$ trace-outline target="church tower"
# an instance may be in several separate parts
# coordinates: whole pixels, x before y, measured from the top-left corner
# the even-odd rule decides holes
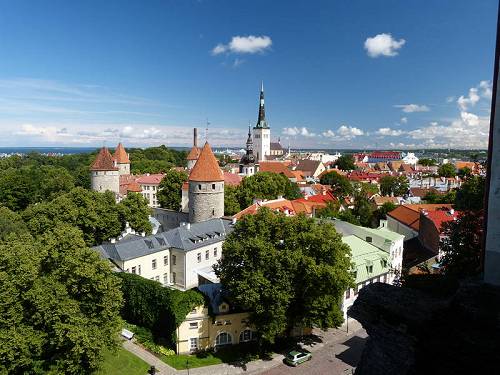
[[[189,219],[190,223],[195,223],[208,220],[214,218],[221,218],[224,214],[224,176],[212,151],[207,141],[199,154],[198,159],[195,164],[190,173],[188,182],[189,196]]]
[[[253,129],[253,142],[254,146],[253,155],[257,161],[261,161],[265,160],[267,155],[270,155],[270,129],[266,120],[265,115],[264,96],[264,92],[263,81],[261,85],[258,119],[256,126]]]
[[[256,161],[253,152],[253,143],[251,134],[250,125],[248,131],[248,136],[246,144],[246,154],[242,156],[240,160],[239,167],[239,173],[245,176],[251,176],[257,172],[258,172],[259,165]]]

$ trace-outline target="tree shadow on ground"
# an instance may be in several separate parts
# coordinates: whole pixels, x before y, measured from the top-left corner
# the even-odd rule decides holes
[[[340,360],[346,364],[352,367],[356,367],[361,357],[367,338],[363,338],[358,336],[353,336],[341,344],[348,347],[347,349],[340,353],[336,355],[336,358]]]

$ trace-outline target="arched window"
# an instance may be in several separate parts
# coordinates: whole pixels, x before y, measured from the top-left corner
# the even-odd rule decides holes
[[[249,329],[247,328],[240,333],[239,342],[246,342],[251,341],[255,339],[255,333]]]
[[[216,338],[216,346],[219,346],[232,344],[232,338],[230,334],[226,332],[222,332],[218,334]]]

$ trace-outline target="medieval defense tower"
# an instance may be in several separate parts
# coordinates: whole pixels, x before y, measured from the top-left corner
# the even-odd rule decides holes
[[[109,151],[106,147],[102,147],[90,168],[91,174],[91,189],[100,192],[104,192],[107,190],[111,191],[117,194],[119,193],[120,177],[120,169],[117,165],[116,161]]]
[[[257,161],[261,161],[266,160],[266,156],[270,154],[270,129],[266,120],[265,116],[264,93],[264,88],[263,83],[261,85],[259,106],[258,119],[257,123],[253,129],[253,153]]]
[[[212,151],[207,141],[199,154],[198,159],[193,167],[189,176],[189,222],[194,223],[208,220],[214,218],[221,218],[224,214],[224,176]]]
[[[119,174],[122,175],[129,175],[130,173],[130,163],[129,156],[126,151],[122,144],[123,143],[119,143],[116,149],[114,154],[114,158],[119,169]]]

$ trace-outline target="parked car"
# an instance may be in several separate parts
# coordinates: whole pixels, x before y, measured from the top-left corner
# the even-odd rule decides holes
[[[292,366],[297,366],[297,365],[307,361],[311,360],[312,356],[311,353],[310,353],[303,351],[290,351],[290,352],[286,354],[284,361],[286,363]]]

